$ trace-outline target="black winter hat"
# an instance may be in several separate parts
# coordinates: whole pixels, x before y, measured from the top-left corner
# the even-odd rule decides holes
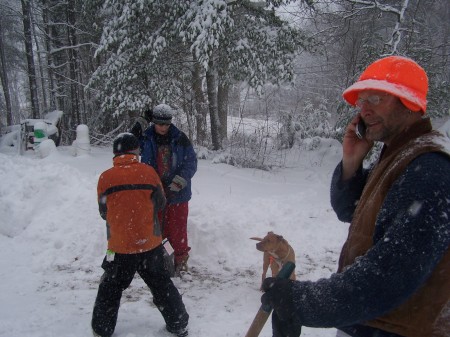
[[[136,150],[139,149],[139,142],[138,140],[133,134],[129,133],[121,133],[114,139],[113,146],[113,153],[116,155],[124,154],[125,153],[131,153]]]

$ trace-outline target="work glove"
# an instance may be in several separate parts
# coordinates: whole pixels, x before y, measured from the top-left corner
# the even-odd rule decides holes
[[[176,175],[171,182],[168,187],[170,191],[174,192],[178,192],[185,187],[186,187],[187,183],[187,182],[185,179],[178,175]]]
[[[265,293],[261,296],[261,301],[263,305],[268,305],[273,308],[272,321],[273,337],[296,337],[300,336],[301,330],[301,325],[295,312],[293,301],[293,292],[292,290],[294,281],[288,279],[266,278],[262,284],[262,288]]]

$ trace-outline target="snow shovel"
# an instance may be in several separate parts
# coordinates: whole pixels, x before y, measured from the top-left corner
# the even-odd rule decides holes
[[[260,307],[250,327],[245,336],[246,337],[258,337],[263,327],[271,313],[272,309],[271,305],[264,305],[263,303]],[[277,278],[281,278],[288,279],[294,270],[296,265],[292,262],[287,262],[283,266],[279,273],[278,272]]]

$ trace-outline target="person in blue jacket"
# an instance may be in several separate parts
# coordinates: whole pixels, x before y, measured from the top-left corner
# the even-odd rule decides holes
[[[163,236],[168,239],[174,250],[175,273],[179,275],[181,271],[187,271],[187,264],[190,248],[188,244],[187,230],[188,208],[188,203],[192,196],[191,185],[191,180],[197,169],[197,157],[191,142],[185,134],[172,123],[174,111],[168,104],[160,104],[153,108],[152,125],[145,131],[141,156],[141,161],[155,168],[162,182],[166,196],[167,202],[166,207],[158,213],[163,229]]]
[[[429,118],[425,118],[428,81],[425,71],[411,59],[392,55],[373,62],[363,73],[357,82],[344,91],[344,100],[361,109],[347,127],[343,142],[343,158],[336,168],[331,181],[331,204],[339,219],[350,224],[348,236],[340,255],[338,272],[329,277],[313,282],[284,280],[269,278],[263,284],[264,293],[261,302],[274,308],[272,319],[273,336],[280,337],[300,336],[302,326],[315,327],[337,327],[337,336],[368,337],[450,337],[450,142],[447,137],[433,129]],[[363,168],[363,161],[376,141],[384,143],[379,160],[370,168]]]

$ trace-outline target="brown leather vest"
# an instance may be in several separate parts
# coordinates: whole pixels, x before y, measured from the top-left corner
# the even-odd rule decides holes
[[[450,151],[440,144],[448,143],[448,139],[436,131],[433,131],[429,119],[423,119],[412,126],[389,146],[384,148],[380,160],[371,172],[355,211],[349,230],[348,237],[343,247],[339,262],[339,271],[352,264],[356,258],[365,254],[373,246],[373,236],[377,217],[384,200],[389,190],[398,177],[402,174],[409,163],[418,156],[427,152],[441,152],[450,156]],[[450,248],[425,284],[402,305],[383,316],[364,324],[407,337],[450,337]]]

